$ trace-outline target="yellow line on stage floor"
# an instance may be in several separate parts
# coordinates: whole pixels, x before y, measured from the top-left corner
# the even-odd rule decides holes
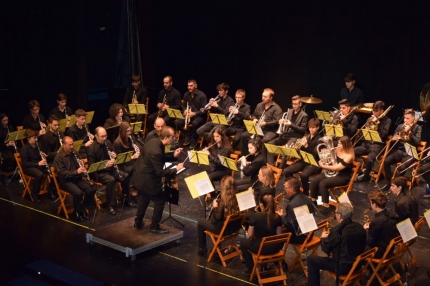
[[[0,200],[11,203],[15,205],[16,205],[44,214],[60,220],[73,224],[92,231],[95,231],[95,229],[88,227],[84,225],[79,224],[67,219],[59,217],[43,211],[30,207],[22,204],[5,199],[0,197]]]
[[[164,252],[157,252],[159,253],[172,258],[185,262],[189,262],[188,261],[172,255],[168,254]]]
[[[214,272],[218,274],[220,274],[227,277],[240,281],[251,285],[258,285],[253,283],[236,277],[223,273],[219,271],[213,270],[215,269],[208,268],[208,267],[197,264],[198,267],[209,270],[210,271]]]

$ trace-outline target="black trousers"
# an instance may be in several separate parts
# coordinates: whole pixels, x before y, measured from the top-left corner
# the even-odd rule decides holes
[[[198,128],[196,132],[197,132],[198,136],[202,136],[207,140],[209,139],[209,135],[212,129],[217,125],[210,121],[205,123],[200,127]]]
[[[195,116],[191,118],[190,122],[192,126],[191,130],[184,130],[184,132],[187,136],[191,136],[193,143],[196,143],[199,137],[197,133],[197,130],[204,124],[206,120],[206,115],[205,117],[199,116]],[[183,130],[185,126],[185,119],[176,119],[175,124],[178,128],[179,130]]]
[[[237,191],[238,193],[246,190],[249,189],[249,188],[253,182],[251,182],[251,177],[245,177],[243,178],[235,181],[237,187]]]
[[[32,192],[32,196],[35,197],[37,196],[40,190],[42,181],[43,181],[45,173],[47,175],[48,175],[48,171],[47,167],[43,166],[39,166],[41,167],[37,167],[27,168],[23,169],[25,175],[31,176],[34,177],[33,184]],[[51,178],[50,187],[50,188],[55,189],[55,186],[53,181]]]
[[[139,190],[139,194],[137,212],[135,220],[136,223],[141,223],[145,215],[146,210],[151,200],[154,202],[154,209],[152,218],[152,222],[149,228],[154,228],[159,227],[161,220],[164,208],[165,202],[164,193],[160,190],[156,195],[152,195],[145,192]]]
[[[3,172],[7,172],[14,171],[17,165],[16,162],[14,155],[14,151],[7,149],[1,151],[1,156],[3,160],[1,167],[1,169]]]
[[[244,156],[249,154],[248,147],[248,142],[251,138],[252,134],[248,133],[250,132],[244,131],[246,132],[241,133],[241,155]],[[278,135],[276,132],[272,131],[265,131],[262,139],[263,143],[267,143],[272,140],[276,138]],[[257,136],[256,134],[254,137]]]
[[[91,185],[88,181],[81,179],[76,179],[74,180],[64,181],[60,181],[60,187],[65,191],[73,195],[73,204],[75,212],[79,213],[83,211],[81,202],[85,193],[85,204],[89,204],[89,202],[93,197],[96,191],[96,187]]]
[[[402,150],[393,150],[395,151],[390,151],[390,152],[385,159],[384,164],[384,170],[388,186],[389,185],[390,185],[393,174],[391,170],[391,165],[400,162],[402,163],[407,162],[401,166],[397,169],[399,175],[402,175],[403,171],[408,167],[415,162],[417,161],[410,156],[408,156],[406,152]],[[396,144],[400,144],[402,143],[398,143]]]
[[[303,171],[300,175],[301,183],[302,183],[303,193],[304,194],[308,196],[309,194],[309,177],[312,175],[316,174],[321,173],[321,168],[311,165],[303,161],[299,161],[295,163],[294,163],[286,168],[285,167],[284,172],[285,178],[287,178],[292,177],[296,172]]]
[[[206,233],[203,231],[208,230],[217,234],[221,231],[223,224],[223,222],[214,224],[210,221],[208,220],[198,220],[198,236],[199,248],[207,247],[206,246]]]
[[[246,132],[246,130],[244,126],[228,126],[225,131],[227,136],[233,136],[234,134],[234,141],[233,139],[232,149],[235,150],[239,145],[241,141],[241,139],[242,133]]]
[[[336,272],[337,266],[337,259],[333,258],[323,257],[314,255],[310,255],[307,259],[308,273],[308,285],[316,286],[320,286],[320,270],[327,270],[331,272]],[[344,275],[348,273],[352,266],[352,264],[347,264],[339,263],[339,274]]]
[[[377,144],[369,144],[368,142],[364,142],[362,145],[354,148],[355,157],[358,158],[362,156],[367,155],[366,166],[365,164],[366,169],[363,174],[368,177],[373,168],[374,163],[376,159],[376,156],[380,153],[384,146],[385,145]]]
[[[338,186],[345,185],[349,182],[349,179],[343,176],[326,177],[324,173],[321,173],[313,178],[310,184],[310,186],[311,198],[316,199],[318,198],[318,193],[320,193],[322,197],[322,202],[325,203],[329,203],[329,196],[328,189],[332,187]]]
[[[130,178],[128,174],[120,170],[117,172],[113,167],[109,170],[105,171],[101,171],[93,173],[92,178],[93,180],[106,186],[107,204],[112,207],[116,207],[116,202],[115,187],[117,180],[121,183],[122,190],[122,194],[127,197],[126,198],[128,202],[130,199],[129,184],[130,186]]]

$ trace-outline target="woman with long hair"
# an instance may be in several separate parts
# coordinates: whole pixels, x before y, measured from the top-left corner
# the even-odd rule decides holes
[[[244,167],[241,171],[245,177],[240,179],[236,181],[238,187],[238,191],[241,192],[247,190],[253,183],[258,181],[258,173],[261,167],[266,166],[266,157],[263,151],[263,142],[259,137],[254,139],[250,139],[248,143],[248,147],[249,153],[246,158],[242,156],[242,159],[238,162]]]
[[[273,196],[274,197],[276,193],[276,190],[274,174],[272,170],[272,169],[267,166],[262,166],[264,167],[261,167],[258,173],[258,181],[252,188],[257,205],[260,200],[260,197],[264,195],[265,194],[269,194]]]
[[[210,220],[198,220],[198,237],[199,245],[198,254],[201,256],[205,256],[207,251],[206,244],[206,235],[204,231],[208,230],[215,233],[219,233],[221,230],[225,221],[226,217],[239,211],[238,203],[236,197],[236,187],[233,176],[226,176],[222,178],[220,183],[221,189],[219,197],[219,201],[215,199],[212,204],[213,210]],[[231,225],[229,229],[226,230],[226,234],[235,232],[239,228],[241,227],[240,222],[241,221],[237,221],[237,224]]]
[[[107,128],[119,125],[123,122],[130,122],[130,119],[125,108],[122,104],[116,103],[114,103],[109,109],[109,113],[110,117],[106,120],[104,124],[104,128]]]
[[[135,161],[140,155],[140,148],[137,144],[135,138],[133,138],[132,128],[128,122],[122,122],[119,129],[119,135],[115,140],[113,144],[114,150],[117,155],[123,153],[133,151],[133,154],[130,161],[118,165],[119,169],[130,175]]]
[[[353,164],[355,157],[354,152],[350,138],[345,135],[338,140],[338,144],[335,150],[335,152],[337,163],[333,165],[326,165],[319,161],[319,165],[323,170],[335,171],[339,172],[338,175],[331,177],[327,177],[323,172],[312,179],[310,186],[311,199],[315,205],[318,197],[318,191],[321,195],[323,204],[320,212],[324,215],[330,214],[328,189],[337,186],[345,185],[351,180]]]
[[[276,212],[276,206],[274,198],[271,194],[265,194],[260,196],[259,205],[261,212],[255,213],[249,218],[248,238],[243,238],[240,240],[242,256],[243,256],[247,268],[244,273],[247,274],[251,274],[254,264],[250,251],[254,253],[258,252],[261,242],[264,237],[279,234],[281,233],[282,219]],[[275,253],[281,249],[283,245],[281,244],[276,244],[264,248],[262,252],[265,255]]]

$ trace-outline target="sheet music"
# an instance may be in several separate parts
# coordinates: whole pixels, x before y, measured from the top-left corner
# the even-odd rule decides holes
[[[170,162],[166,162],[165,164],[165,168],[172,168],[176,168],[177,165],[175,164],[176,165],[172,165],[172,163]],[[177,170],[176,174],[180,174],[180,173],[187,168],[184,167],[179,170]],[[170,167],[167,166],[167,167],[166,166],[166,164],[169,164]],[[172,166],[170,166],[171,164]]]
[[[430,210],[427,210],[424,214],[424,216],[430,228]]]
[[[342,195],[341,195],[338,197],[339,203],[347,203],[351,205],[352,207],[352,205],[346,192],[343,192]]]
[[[252,190],[249,190],[236,194],[236,196],[238,203],[240,211],[242,211],[256,206],[256,204]]]
[[[302,233],[304,234],[314,230],[318,228],[313,215],[314,214],[307,214],[296,218],[299,225],[301,232]]]
[[[294,211],[296,218],[297,218],[308,215],[309,213],[310,215],[310,213],[309,209],[307,205],[304,205],[297,207],[292,210]]]
[[[206,178],[198,181],[196,181],[194,183],[194,185],[197,190],[198,194],[201,196],[211,192],[214,190],[210,181]]]
[[[165,162],[163,169],[171,168],[169,167],[174,163],[170,162]]]
[[[407,242],[412,239],[418,236],[414,228],[410,219],[411,218],[409,218],[400,222],[396,225],[399,232],[402,238],[403,242]]]

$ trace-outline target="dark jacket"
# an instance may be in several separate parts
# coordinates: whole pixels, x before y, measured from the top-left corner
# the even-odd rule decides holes
[[[367,239],[366,244],[371,248],[378,247],[378,251],[375,255],[375,258],[380,258],[384,253],[386,249],[390,242],[390,240],[399,235],[396,225],[398,221],[398,215],[392,211],[390,212],[385,209],[380,212],[375,214],[375,218],[371,222],[368,229],[367,234]]]

